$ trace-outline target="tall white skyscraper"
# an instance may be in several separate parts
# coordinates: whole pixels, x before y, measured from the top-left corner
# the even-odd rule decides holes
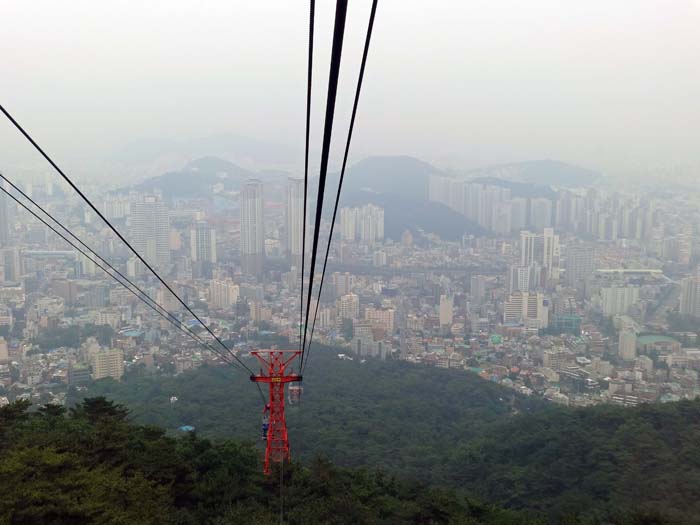
[[[533,263],[529,266],[511,266],[506,275],[506,290],[509,294],[519,290],[523,292],[535,291],[540,284],[540,272],[542,268],[537,263]]]
[[[239,286],[235,284],[232,280],[211,280],[209,286],[209,300],[212,307],[223,309],[228,308],[236,304],[238,300],[240,292]]]
[[[206,262],[217,263],[216,238],[215,230],[205,221],[197,221],[190,230],[190,256],[193,262]]]
[[[338,314],[341,319],[357,319],[359,316],[359,296],[352,293],[350,293],[341,297],[338,302]],[[314,307],[311,311],[315,311]]]
[[[537,234],[527,231],[520,231],[520,253],[521,259],[520,266],[528,266],[537,260],[536,255]]]
[[[265,238],[264,229],[264,210],[263,185],[261,181],[254,179],[246,181],[242,188],[240,209],[241,217],[240,223],[241,227],[240,248],[242,269],[245,274],[252,275],[261,275],[264,258],[264,242]]]
[[[551,226],[552,216],[552,200],[545,198],[535,198],[530,200],[530,221],[531,227],[537,231],[542,230]]]
[[[594,246],[583,244],[572,244],[567,246],[566,270],[565,275],[566,283],[570,286],[582,289],[586,279],[595,271],[595,250]]]
[[[287,188],[286,219],[286,230],[287,234],[286,251],[290,264],[298,268],[301,266],[301,258],[302,254],[304,214],[303,210],[304,196],[304,183],[303,179],[289,178]]]
[[[549,323],[549,310],[547,302],[542,293],[532,293],[516,291],[507,297],[504,306],[504,311],[503,322],[507,324],[520,322],[528,324],[533,324],[539,329],[546,328]]]
[[[368,204],[364,206],[356,208],[341,208],[340,213],[340,227],[342,240],[349,241],[359,240],[370,244],[384,239],[384,209],[371,204]]]
[[[9,244],[10,232],[9,221],[8,202],[8,198],[3,192],[0,196],[0,247],[7,247]],[[4,188],[4,181],[3,183],[2,183]]]
[[[611,316],[615,315],[626,314],[631,306],[638,302],[639,298],[639,286],[627,285],[625,286],[611,286],[601,288],[599,292],[601,309],[606,316]]]
[[[547,277],[550,282],[555,283],[559,281],[560,267],[560,253],[559,236],[554,234],[554,230],[551,228],[545,228],[542,238],[543,238],[543,258],[542,263],[547,272]]]
[[[625,361],[633,361],[636,357],[636,346],[637,336],[632,326],[624,326],[619,333],[618,346],[618,356]]]
[[[357,225],[357,208],[341,208],[340,213],[341,239],[344,241],[354,241],[356,237]]]
[[[453,322],[453,313],[454,299],[452,295],[440,295],[439,312],[439,321],[441,326],[451,326]]]
[[[698,274],[685,278],[681,280],[680,309],[680,314],[696,317],[700,317],[700,271]]]
[[[518,231],[524,229],[527,225],[527,199],[519,197],[511,199],[510,203],[511,211],[511,227],[513,231]]]
[[[170,263],[169,230],[169,213],[164,203],[153,196],[147,196],[143,201],[132,203],[130,209],[130,221],[134,247],[144,258],[149,264],[160,270],[166,270]]]
[[[546,277],[550,284],[558,282],[560,270],[560,253],[559,236],[555,234],[553,228],[545,228],[543,234],[538,234],[527,231],[520,231],[520,249],[521,261],[520,266],[530,266],[537,263],[544,267],[546,272]]]
[[[360,209],[358,216],[358,234],[361,241],[371,243],[384,239],[384,209],[371,204],[367,204]]]

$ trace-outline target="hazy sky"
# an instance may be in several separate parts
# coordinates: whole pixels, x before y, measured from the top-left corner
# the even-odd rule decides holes
[[[559,159],[611,171],[649,166],[700,165],[700,0],[587,0],[583,2],[556,0],[380,0],[353,151],[354,159],[370,154],[409,154],[454,167],[543,158]],[[1,33],[0,100],[59,160],[76,169],[86,160],[100,159],[131,140],[146,137],[193,138],[228,132],[286,143],[302,152],[303,136],[308,2],[297,0],[218,1],[104,1],[3,0],[0,4]],[[370,6],[369,0],[350,0],[337,128],[345,130]],[[318,0],[315,79],[315,150],[319,147],[334,5],[331,0]],[[0,163],[26,158],[26,149],[5,120],[0,123]]]

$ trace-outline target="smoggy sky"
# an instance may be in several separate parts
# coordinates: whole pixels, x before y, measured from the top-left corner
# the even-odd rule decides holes
[[[700,164],[700,0],[587,0],[583,3],[558,0],[380,0],[352,154],[355,159],[371,154],[411,154],[452,168],[551,157],[608,171]],[[55,157],[71,167],[99,160],[130,141],[146,137],[193,138],[228,132],[289,144],[302,155],[303,139],[308,2],[299,0],[211,1],[5,0],[0,3],[0,100]],[[350,0],[336,130],[346,130],[370,4],[370,0]],[[318,0],[314,108],[314,151],[319,150],[335,1]],[[5,119],[0,122],[0,162],[24,162],[32,156]],[[332,155],[337,165],[343,132]]]

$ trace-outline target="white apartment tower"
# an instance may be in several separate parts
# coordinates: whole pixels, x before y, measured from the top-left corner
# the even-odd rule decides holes
[[[301,263],[303,240],[304,210],[303,212],[304,200],[304,183],[303,179],[289,178],[287,186],[286,217],[286,231],[287,235],[286,252],[290,265],[300,268]]]
[[[681,280],[680,309],[680,314],[696,317],[700,317],[700,275],[695,275]]]
[[[355,208],[341,208],[340,213],[340,227],[342,240],[351,242],[357,240],[370,244],[384,239],[384,209],[368,203],[367,205]]]
[[[264,211],[263,184],[260,180],[250,179],[244,184],[241,192],[240,217],[241,232],[240,241],[241,264],[243,273],[250,275],[261,275],[264,258],[264,242],[265,238],[264,229]]]
[[[205,221],[197,221],[190,230],[190,253],[192,261],[199,262],[208,262],[217,263],[216,238],[215,230]]]
[[[453,323],[453,315],[454,301],[452,295],[440,295],[439,314],[439,321],[441,326],[451,326]]]
[[[130,209],[130,221],[134,247],[138,253],[142,255],[149,264],[160,270],[166,270],[170,263],[169,231],[170,227],[168,210],[163,202],[152,196],[148,196],[142,201],[132,203]]]

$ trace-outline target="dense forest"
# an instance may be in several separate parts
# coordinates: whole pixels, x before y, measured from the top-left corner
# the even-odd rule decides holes
[[[448,477],[452,483],[471,493],[512,508],[525,508],[543,510],[553,517],[583,514],[599,518],[612,512],[636,512],[669,523],[700,523],[700,400],[663,404],[650,404],[632,408],[607,406],[573,409],[555,408],[508,421],[496,426],[479,438],[460,444],[453,454]]]
[[[577,409],[548,406],[462,371],[446,370],[394,362],[340,360],[328,349],[312,355],[306,375],[302,405],[289,408],[288,415],[294,458],[307,463],[321,456],[344,468],[370,468],[452,490],[509,508],[545,513],[554,522],[606,523],[635,516],[639,523],[695,523],[700,510],[700,401],[640,406],[636,408],[605,406]],[[132,408],[134,421],[162,426],[175,434],[180,425],[194,425],[202,436],[212,439],[231,438],[254,440],[259,434],[261,402],[255,389],[241,373],[225,368],[206,367],[174,377],[147,374],[145,370],[134,370],[123,383],[105,380],[92,384],[81,396],[105,395]]]
[[[231,441],[212,442],[190,433],[176,439],[166,436],[162,429],[128,423],[128,410],[102,398],[89,398],[67,411],[61,407],[49,405],[30,412],[28,403],[20,401],[0,408],[0,523],[27,524],[103,523],[120,524],[256,524],[279,523],[281,503],[286,524],[340,523],[396,523],[529,524],[542,523],[537,516],[509,511],[475,503],[458,496],[454,491],[429,488],[420,483],[403,481],[378,471],[341,469],[320,458],[304,466],[294,463],[285,466],[281,488],[277,472],[267,478],[262,475],[259,455],[252,445]]]
[[[307,461],[320,454],[345,467],[373,466],[380,467],[407,477],[438,483],[446,482],[445,453],[462,441],[482,435],[482,429],[514,414],[544,409],[544,403],[519,396],[512,391],[463,371],[428,368],[403,362],[355,361],[338,359],[336,351],[326,348],[311,354],[305,373],[301,405],[288,407],[287,416],[294,456]],[[83,396],[105,396],[129,407],[135,422],[155,425],[173,430],[184,425],[194,426],[201,435],[208,438],[254,439],[259,437],[262,403],[257,390],[243,372],[226,367],[204,367],[178,376],[152,376],[142,369],[129,374],[124,381],[102,380],[88,386],[87,391],[71,393],[69,403]]]

